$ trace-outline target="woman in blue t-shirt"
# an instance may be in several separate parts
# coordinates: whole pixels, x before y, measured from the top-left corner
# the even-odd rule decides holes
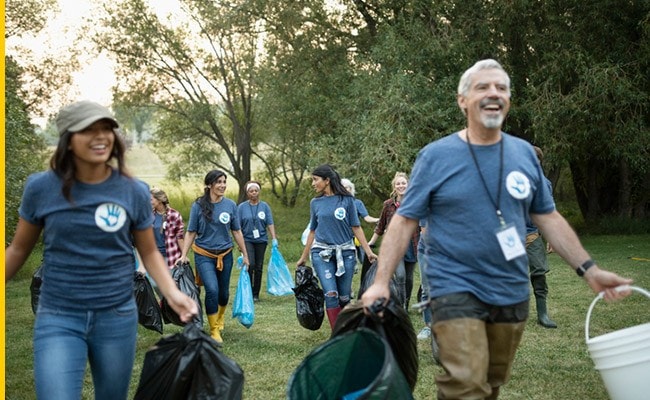
[[[242,228],[242,232],[251,264],[249,270],[250,278],[252,286],[253,299],[256,303],[259,299],[263,269],[263,263],[268,241],[267,229],[270,234],[272,239],[272,245],[275,249],[278,245],[273,218],[270,206],[265,202],[260,200],[261,184],[256,181],[248,181],[245,187],[248,200],[243,202],[238,205],[238,214]]]
[[[350,302],[352,282],[356,263],[355,246],[352,238],[356,237],[371,262],[375,260],[376,256],[369,247],[362,229],[354,202],[354,198],[342,185],[340,175],[329,165],[325,164],[316,168],[312,173],[312,186],[318,195],[310,201],[310,231],[308,235],[305,248],[296,266],[304,265],[309,258],[310,251],[313,265],[325,295],[326,310],[332,330],[341,309]]]
[[[35,387],[37,399],[80,399],[87,362],[93,375],[95,400],[126,399],[135,357],[138,314],[133,291],[135,260],[132,248],[134,244],[147,270],[170,305],[185,322],[198,313],[197,304],[177,288],[155,243],[149,192],[146,184],[129,176],[125,170],[125,145],[116,131],[118,124],[109,110],[95,102],[81,101],[62,108],[56,119],[59,141],[50,163],[51,170],[31,175],[27,180],[19,211],[20,217],[14,237],[5,254],[5,279],[10,280],[22,266],[43,232],[43,276],[33,335]]]
[[[219,170],[211,170],[204,178],[204,193],[192,204],[180,262],[187,262],[190,246],[193,251],[198,278],[205,288],[205,308],[210,328],[210,334],[218,343],[222,343],[222,334],[225,324],[225,312],[229,299],[229,288],[231,273],[233,265],[233,244],[231,233],[235,240],[243,257],[244,268],[248,270],[249,260],[245,245],[237,212],[237,206],[234,201],[225,197],[226,185],[226,174]]]

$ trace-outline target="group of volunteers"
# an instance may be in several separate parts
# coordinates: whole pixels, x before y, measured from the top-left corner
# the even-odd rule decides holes
[[[547,315],[545,274],[548,270],[541,235],[594,292],[603,292],[606,300],[617,300],[629,295],[631,280],[600,268],[583,247],[572,228],[556,209],[550,188],[533,145],[501,130],[510,106],[510,77],[496,60],[481,60],[462,73],[456,101],[467,122],[465,127],[425,146],[418,154],[410,176],[398,172],[393,180],[391,198],[385,201],[379,218],[370,217],[362,202],[354,197],[354,187],[326,162],[310,172],[315,195],[310,204],[310,219],[306,245],[296,265],[311,262],[324,292],[326,313],[332,329],[341,310],[353,300],[352,285],[359,251],[371,263],[377,261],[376,278],[359,299],[365,307],[390,298],[389,282],[396,281],[400,302],[408,309],[416,263],[420,265],[423,297],[429,304],[424,323],[438,347],[437,360],[442,367],[433,388],[439,399],[496,399],[502,386],[508,381],[529,312],[530,281],[536,298],[539,324],[550,329],[557,326]],[[87,362],[90,366],[96,400],[126,399],[135,358],[138,315],[133,293],[134,247],[158,289],[183,321],[189,321],[199,312],[196,302],[177,288],[169,272],[176,264],[188,262],[188,253],[193,252],[196,271],[205,289],[205,306],[210,334],[218,342],[223,342],[224,314],[228,303],[234,244],[238,247],[251,279],[254,299],[259,300],[263,262],[270,236],[273,247],[278,245],[271,208],[260,199],[261,183],[253,181],[244,184],[248,200],[238,205],[225,196],[227,175],[215,169],[205,175],[203,194],[192,203],[186,230],[179,212],[170,207],[165,191],[148,186],[128,173],[125,167],[126,146],[117,131],[118,123],[108,109],[91,101],[79,101],[61,109],[56,119],[59,140],[48,170],[30,176],[25,185],[15,234],[5,253],[5,280],[9,281],[23,265],[43,234],[43,280],[33,333],[35,387],[38,399],[80,399]],[[377,225],[369,242],[361,226],[361,219]],[[384,235],[378,255],[372,250],[380,235]]]

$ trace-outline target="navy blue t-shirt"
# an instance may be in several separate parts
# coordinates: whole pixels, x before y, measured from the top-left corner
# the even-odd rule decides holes
[[[64,198],[61,191],[62,183],[59,177],[52,171],[41,172],[30,176],[27,180],[19,212],[20,216],[29,223],[43,227],[44,258],[43,282],[38,303],[46,306],[79,309],[103,309],[121,304],[133,295],[133,273],[135,266],[133,251],[132,231],[150,228],[153,222],[151,210],[149,189],[143,181],[123,176],[114,169],[111,176],[103,182],[96,184],[75,183],[72,187],[72,204]]]

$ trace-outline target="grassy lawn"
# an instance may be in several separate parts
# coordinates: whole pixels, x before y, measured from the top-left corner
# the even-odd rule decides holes
[[[588,288],[556,255],[552,254],[550,260],[552,271],[549,275],[549,313],[560,327],[554,330],[544,329],[537,325],[534,318],[530,319],[516,360],[511,381],[503,390],[500,399],[581,399],[604,400],[608,398],[599,373],[594,369],[584,341],[584,328],[587,309],[594,297]],[[256,304],[254,324],[249,330],[228,317],[224,337],[224,353],[237,362],[245,373],[244,398],[249,399],[284,399],[289,376],[313,348],[328,339],[329,327],[326,320],[320,330],[313,332],[300,327],[295,316],[295,302],[292,296],[274,297],[264,293],[260,302]],[[31,273],[40,259],[36,253],[27,265],[6,287],[6,399],[34,400],[32,365],[32,329],[34,317],[31,310],[29,288]],[[635,236],[597,236],[584,238],[585,244],[596,260],[609,268],[634,279],[638,286],[650,289],[650,262],[632,260],[627,257],[650,257],[650,235]],[[591,323],[592,336],[650,321],[649,300],[637,293],[622,302],[613,304],[598,302]],[[434,375],[441,371],[434,364],[426,342],[421,341],[418,346],[420,361],[419,377],[415,392],[415,399],[435,399]],[[131,396],[135,393],[145,352],[160,339],[161,335],[139,327],[137,358],[132,378]],[[280,228],[283,218],[279,218],[277,224],[281,237],[298,242],[300,231],[290,233]],[[411,319],[418,330],[423,326],[421,316],[411,311]],[[88,375],[83,399],[92,399],[92,386]],[[182,328],[165,324],[164,335],[180,332]],[[231,299],[233,297],[238,274],[234,272],[231,284]],[[292,272],[297,257],[286,257]],[[358,276],[353,287],[358,288]],[[534,304],[530,314],[534,317]]]
[[[548,276],[550,292],[548,302],[550,316],[558,323],[559,329],[544,329],[536,324],[534,300],[531,295],[531,316],[516,359],[511,380],[501,391],[501,399],[533,399],[538,400],[575,399],[608,400],[602,381],[587,352],[584,336],[586,312],[595,295],[556,254],[550,254],[551,272]],[[256,303],[254,325],[248,330],[230,317],[230,309],[227,313],[223,352],[241,366],[245,374],[244,399],[284,400],[289,378],[301,361],[316,347],[328,339],[330,329],[326,319],[320,330],[313,332],[300,327],[295,315],[294,296],[274,297],[263,292],[260,303]],[[34,316],[31,310],[29,286],[32,275],[42,256],[36,251],[22,270],[6,286],[6,399],[26,400],[35,399],[33,383],[32,331]],[[583,243],[600,265],[634,279],[637,286],[650,288],[650,235],[583,237]],[[650,321],[650,300],[635,293],[630,298],[615,304],[597,303],[591,325],[592,336]],[[285,209],[263,195],[263,199],[271,204],[280,243],[280,249],[292,272],[302,249],[300,238],[309,214],[307,201],[293,209]],[[415,399],[436,399],[434,376],[441,370],[434,364],[427,341],[420,341],[418,345],[420,366]],[[191,189],[169,188],[158,174],[150,172],[144,180],[168,191],[173,206],[181,211],[186,219],[190,203],[200,192],[203,173]],[[130,398],[134,395],[140,376],[144,355],[162,336],[140,326],[137,344],[136,362],[131,382]],[[83,399],[93,399],[91,379],[87,373]],[[417,331],[423,326],[421,315],[409,312]],[[165,324],[164,336],[180,332],[182,328]],[[238,274],[235,270],[231,282],[231,303],[234,295]],[[354,290],[359,288],[359,275],[355,275]],[[419,278],[416,274],[415,296]],[[634,260],[629,257],[638,257],[646,260]],[[371,227],[365,226],[368,235]]]

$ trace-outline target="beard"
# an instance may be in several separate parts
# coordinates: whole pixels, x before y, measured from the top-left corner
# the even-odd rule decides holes
[[[500,128],[501,127],[504,120],[504,116],[500,114],[498,115],[491,115],[489,116],[481,115],[481,121],[483,124],[485,128],[492,129]]]

